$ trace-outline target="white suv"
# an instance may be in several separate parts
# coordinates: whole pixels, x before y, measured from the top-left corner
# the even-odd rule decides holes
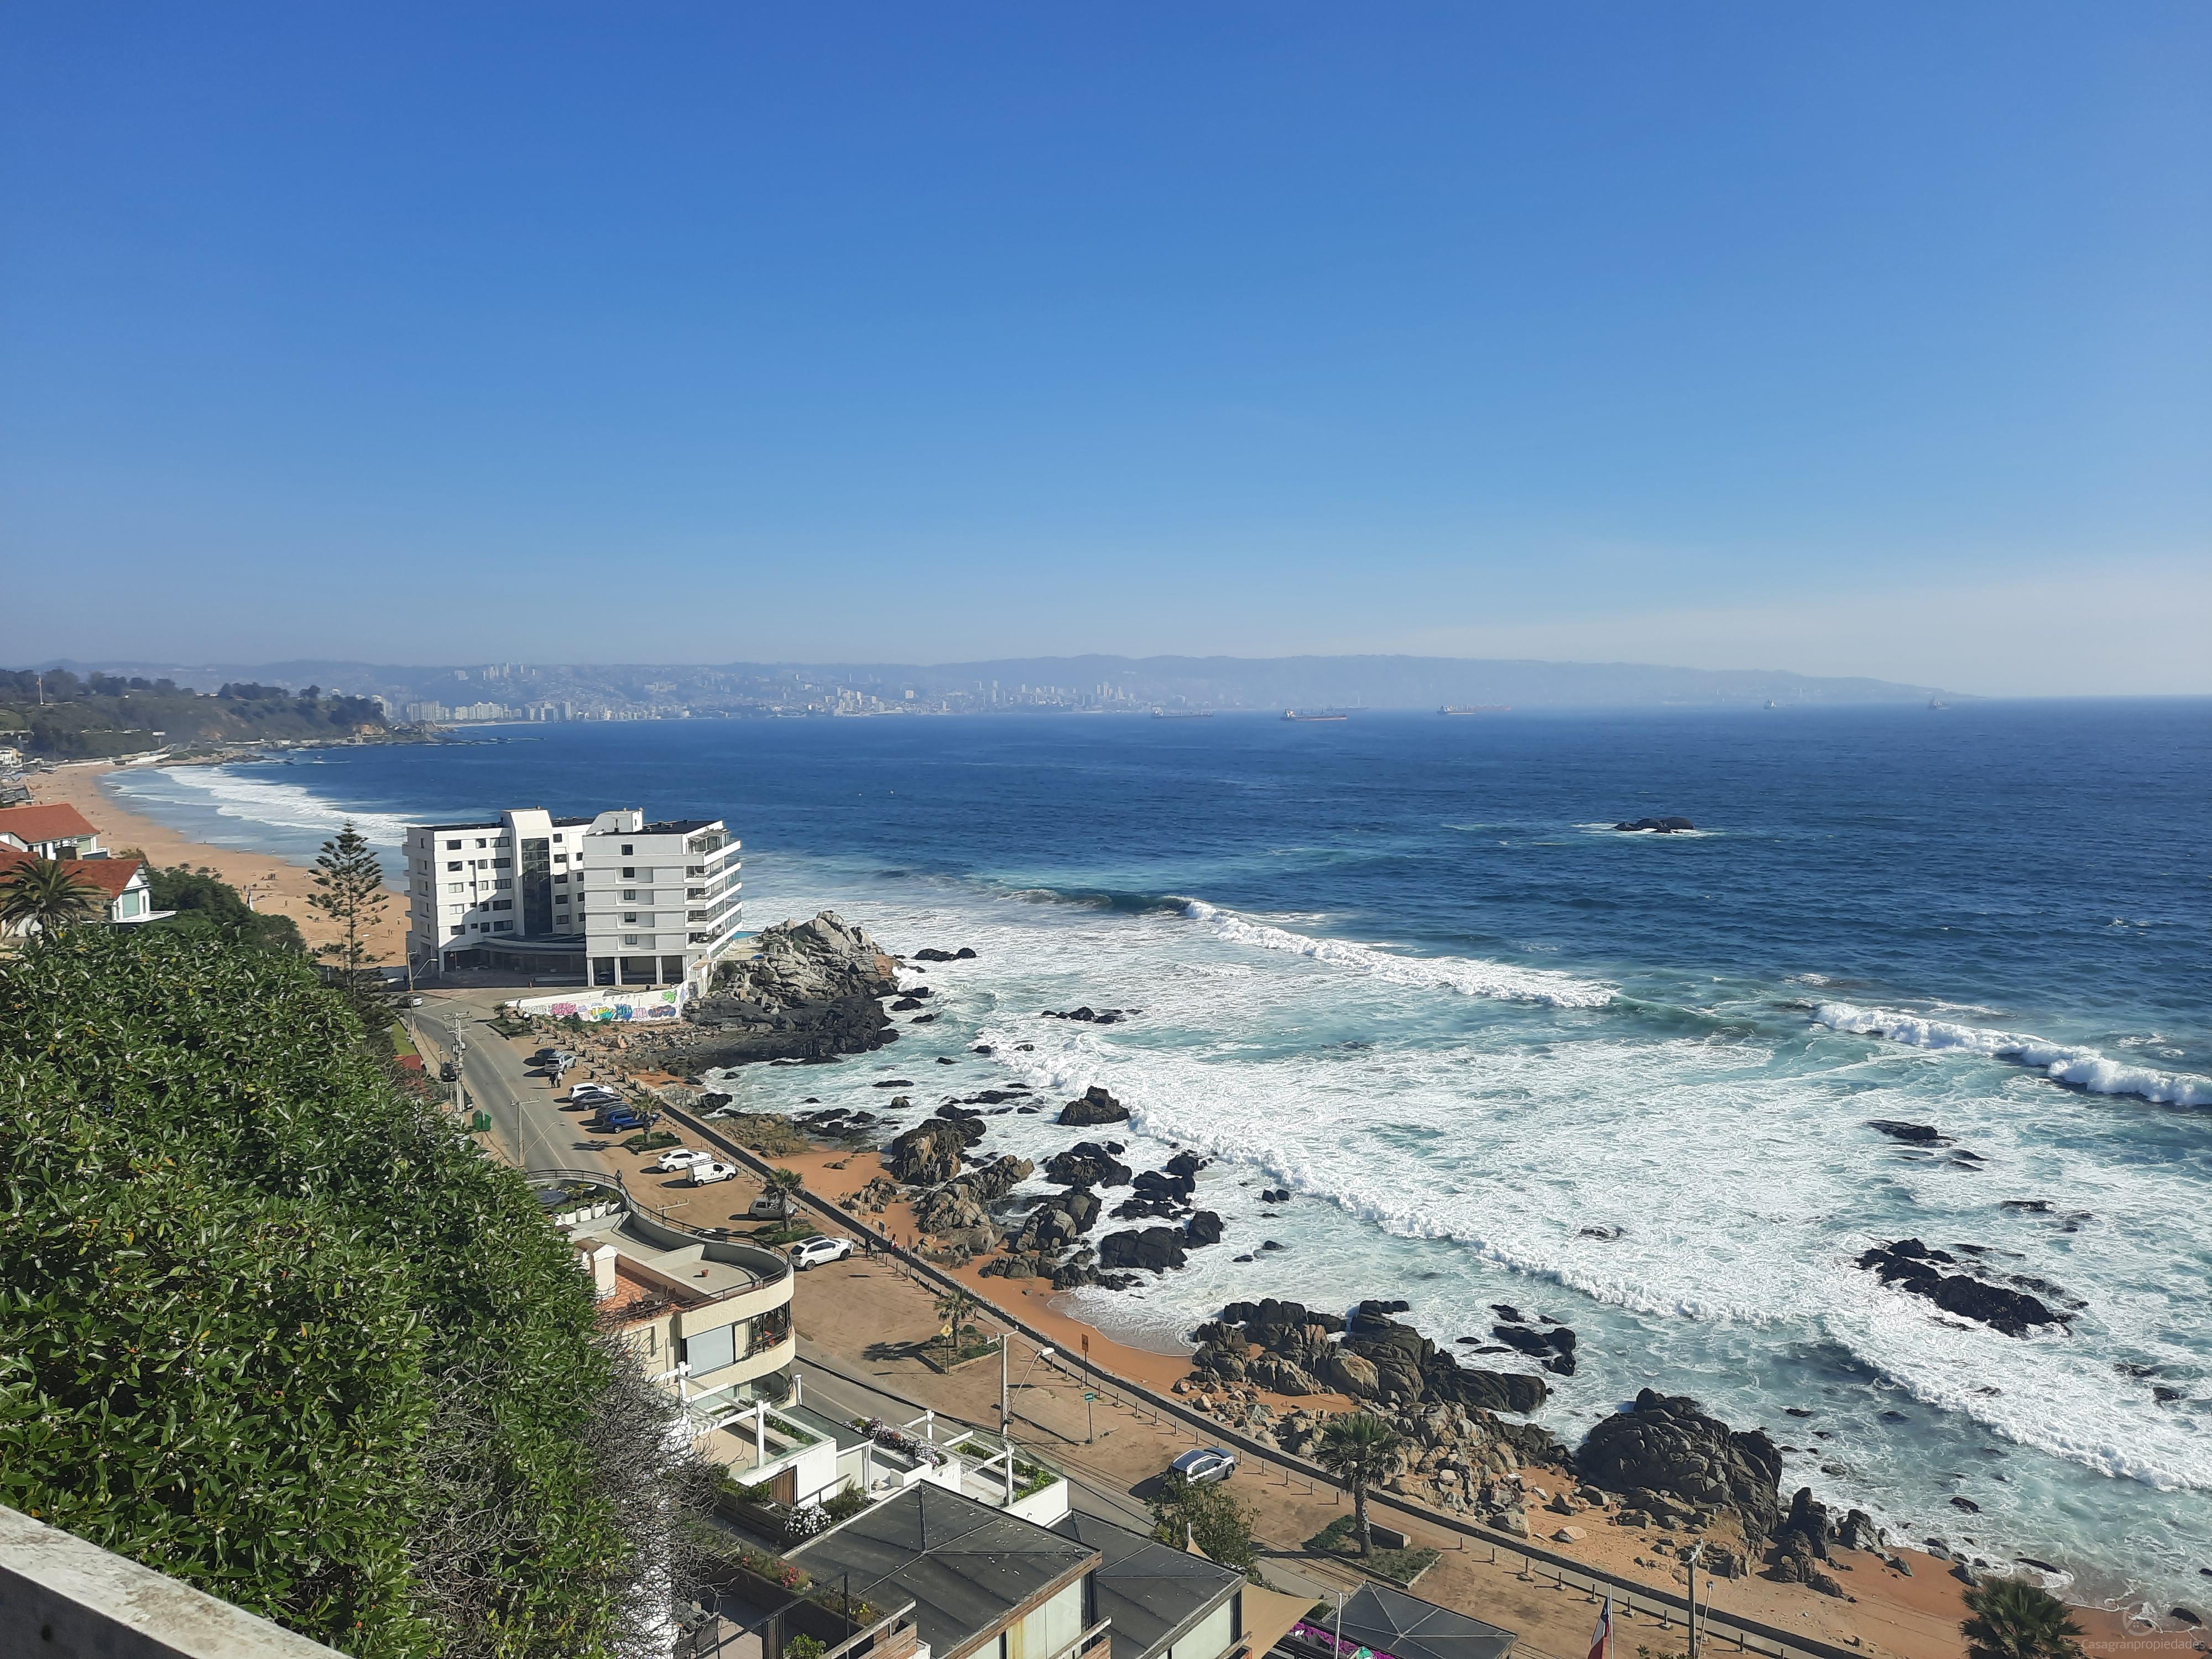
[[[711,1162],[711,1155],[702,1152],[675,1147],[664,1152],[653,1166],[658,1172],[672,1173],[688,1169],[702,1163]]]
[[[795,1268],[805,1268],[844,1259],[851,1255],[855,1244],[852,1238],[824,1235],[804,1241],[792,1247],[789,1255]]]

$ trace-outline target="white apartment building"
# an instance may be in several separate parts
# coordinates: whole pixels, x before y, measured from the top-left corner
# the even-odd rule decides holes
[[[742,921],[740,844],[718,819],[647,823],[635,809],[617,809],[590,817],[555,817],[544,809],[508,810],[495,822],[410,826],[404,846],[409,879],[409,956],[419,971],[484,968],[527,974],[538,980],[596,987],[704,987],[714,964],[736,939]]]

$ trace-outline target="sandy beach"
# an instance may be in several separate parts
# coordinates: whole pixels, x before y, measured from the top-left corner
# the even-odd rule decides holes
[[[112,853],[141,853],[155,867],[205,867],[248,896],[255,909],[286,915],[297,922],[311,949],[336,940],[336,928],[307,902],[313,890],[312,869],[274,855],[216,848],[193,841],[125,806],[100,785],[118,769],[111,762],[75,763],[28,776],[27,781],[35,803],[72,805],[99,830],[102,845]],[[397,888],[367,935],[370,961],[381,963],[400,961],[405,931],[405,900]]]

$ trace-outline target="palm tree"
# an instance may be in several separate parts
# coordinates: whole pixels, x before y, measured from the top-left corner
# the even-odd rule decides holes
[[[1348,1485],[1353,1496],[1355,1526],[1361,1557],[1371,1553],[1371,1536],[1367,1511],[1368,1486],[1389,1474],[1402,1438],[1385,1419],[1367,1412],[1334,1415],[1323,1429],[1316,1453],[1318,1462]]]
[[[786,1215],[791,1214],[795,1209],[796,1195],[804,1186],[803,1176],[795,1171],[781,1166],[774,1166],[769,1169],[763,1180],[766,1194],[782,1199]]]
[[[51,933],[98,914],[103,907],[103,891],[69,870],[61,860],[36,857],[21,864],[0,880],[0,926],[9,931]]]
[[[1992,1578],[1968,1590],[1964,1598],[1971,1615],[1960,1627],[1967,1640],[1970,1659],[2081,1659],[2083,1651],[2076,1639],[2084,1632],[2071,1619],[2064,1602],[2039,1586],[2021,1578]]]
[[[945,1321],[944,1334],[951,1349],[957,1353],[962,1329],[973,1329],[971,1316],[977,1304],[975,1297],[963,1289],[954,1289],[939,1295],[935,1304],[935,1312]]]

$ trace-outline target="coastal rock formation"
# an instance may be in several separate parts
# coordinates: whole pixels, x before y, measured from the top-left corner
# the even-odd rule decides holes
[[[1103,1236],[1098,1245],[1098,1264],[1106,1268],[1139,1268],[1158,1273],[1184,1267],[1186,1237],[1182,1230],[1164,1225],[1137,1230],[1133,1229]]]
[[[1782,1455],[1762,1430],[1733,1431],[1724,1423],[1704,1413],[1697,1401],[1686,1396],[1665,1396],[1648,1389],[1640,1391],[1631,1408],[1602,1419],[1589,1431],[1574,1460],[1580,1476],[1600,1489],[1626,1494],[1630,1502],[1647,1494],[1735,1512],[1747,1539],[1762,1540],[1774,1530],[1781,1515],[1779,1492]]]
[[[1069,1011],[1041,1010],[1041,1017],[1083,1023],[1109,1024],[1119,1023],[1141,1011],[1131,1009],[1127,1010],[1116,1008],[1097,1010],[1083,1006]]]
[[[1856,1259],[1858,1267],[1875,1272],[1885,1282],[1927,1298],[1947,1311],[1978,1322],[2011,1336],[2024,1336],[2035,1328],[2066,1323],[2069,1315],[2054,1310],[2035,1294],[1988,1283],[1965,1273],[1944,1274],[1937,1265],[1958,1266],[1957,1258],[1944,1251],[1930,1249],[1915,1237],[1872,1248]],[[2048,1291],[2054,1289],[2040,1280],[2030,1280],[2031,1285]]]
[[[1696,827],[1691,820],[1680,817],[1646,817],[1633,821],[1617,822],[1613,827],[1616,831],[1630,832],[1672,833],[1692,830]]]
[[[1081,1098],[1066,1103],[1055,1121],[1060,1125],[1070,1127],[1089,1127],[1125,1121],[1130,1117],[1129,1110],[1102,1086],[1094,1085],[1086,1091]]]
[[[897,992],[897,964],[863,931],[827,910],[808,921],[779,923],[759,934],[756,955],[723,964],[711,994],[693,1003],[678,1025],[631,1036],[648,1046],[669,1069],[686,1073],[772,1060],[818,1060],[880,1048],[896,1036],[878,999]]]
[[[1059,1185],[1117,1188],[1131,1184],[1133,1170],[1114,1155],[1120,1149],[1086,1140],[1049,1158],[1043,1167],[1048,1178]]]
[[[1195,1371],[1227,1376],[1243,1376],[1248,1345],[1257,1344],[1267,1358],[1294,1370],[1297,1377],[1326,1384],[1361,1401],[1403,1407],[1433,1404],[1525,1414],[1540,1407],[1547,1388],[1538,1376],[1467,1369],[1413,1328],[1401,1324],[1382,1309],[1404,1310],[1404,1304],[1363,1303],[1349,1320],[1307,1310],[1299,1303],[1265,1300],[1225,1306],[1219,1321],[1200,1328],[1200,1347],[1193,1361]]]
[[[1500,1322],[1492,1326],[1492,1333],[1500,1343],[1536,1359],[1553,1374],[1570,1376],[1575,1375],[1577,1335],[1571,1328],[1557,1324],[1542,1330],[1533,1329],[1522,1323]]]
[[[1933,1126],[1921,1125],[1894,1120],[1879,1119],[1868,1121],[1868,1127],[1893,1139],[1911,1145],[1925,1146],[1948,1145],[1951,1140]]]
[[[983,1127],[974,1120],[933,1118],[920,1124],[897,1136],[882,1153],[885,1167],[895,1179],[910,1184],[936,1187],[952,1179],[958,1173],[965,1150],[982,1139]]]
[[[935,948],[923,948],[912,953],[912,959],[918,962],[938,963],[976,959],[977,953],[970,947],[962,947],[956,951],[949,951]]]

